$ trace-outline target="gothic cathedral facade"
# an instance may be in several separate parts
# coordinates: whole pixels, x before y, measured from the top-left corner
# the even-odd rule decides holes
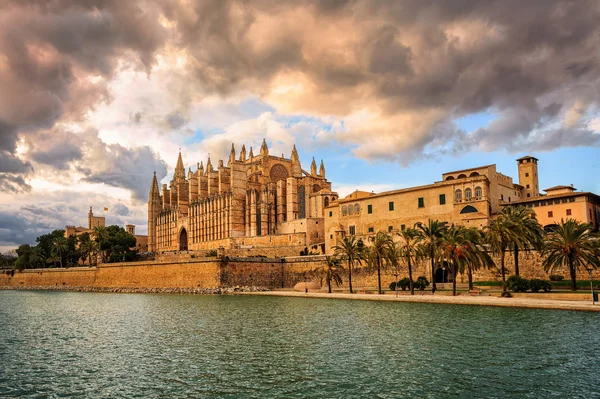
[[[151,185],[148,206],[148,248],[149,252],[216,249],[221,248],[296,246],[324,246],[324,234],[323,211],[330,203],[338,199],[337,193],[331,191],[331,183],[326,180],[323,161],[318,171],[313,157],[310,172],[303,170],[295,146],[289,159],[271,155],[264,139],[259,154],[255,157],[251,147],[248,155],[244,145],[237,159],[233,144],[227,165],[220,159],[215,170],[209,157],[205,168],[201,162],[194,173],[190,168],[186,174],[180,152],[173,177],[168,188],[165,183],[160,188],[155,173]]]

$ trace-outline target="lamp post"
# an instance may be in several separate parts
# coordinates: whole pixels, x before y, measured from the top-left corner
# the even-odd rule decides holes
[[[395,275],[394,273],[395,279],[395,296],[397,299],[398,295],[398,279],[399,273],[396,271]]]
[[[305,294],[308,294],[308,289],[307,285],[308,281],[308,276],[305,275]]]
[[[594,298],[594,293],[592,276],[593,268],[589,267],[587,268],[586,268],[589,274],[590,279],[590,283],[592,300],[592,305],[596,304],[595,303]]]

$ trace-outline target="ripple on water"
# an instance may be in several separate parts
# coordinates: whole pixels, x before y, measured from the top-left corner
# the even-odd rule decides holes
[[[0,397],[96,397],[119,398],[187,397],[242,398],[282,397],[333,397],[524,398],[600,397],[600,381],[595,370],[598,357],[599,315],[588,313],[522,309],[243,296],[195,296],[54,292],[0,291]]]

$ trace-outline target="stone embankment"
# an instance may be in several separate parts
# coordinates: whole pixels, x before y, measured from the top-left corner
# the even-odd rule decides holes
[[[4,290],[33,290],[56,291],[94,292],[107,293],[151,293],[174,294],[189,294],[212,295],[262,292],[269,291],[267,287],[247,286],[226,287],[210,288],[143,288],[121,287],[99,287],[77,286],[13,286],[11,287],[0,287]]]

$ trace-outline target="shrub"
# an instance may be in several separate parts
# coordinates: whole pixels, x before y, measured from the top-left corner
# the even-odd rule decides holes
[[[551,275],[549,277],[551,282],[552,281],[562,281],[564,278],[564,276],[560,275]]]
[[[530,284],[529,280],[519,277],[521,276],[512,275],[514,276],[510,276],[507,280],[507,285],[509,290],[515,292],[525,292],[529,289],[530,285]]]
[[[529,281],[530,287],[530,288],[532,292],[538,292],[542,289],[545,293],[546,292],[550,291],[552,289],[552,285],[547,281],[539,279],[533,279]]]
[[[414,288],[422,291],[430,284],[426,277],[424,276],[419,276],[415,282],[414,283]]]
[[[216,257],[217,255],[217,250],[213,249],[214,250],[210,250],[206,252],[206,257]]]

